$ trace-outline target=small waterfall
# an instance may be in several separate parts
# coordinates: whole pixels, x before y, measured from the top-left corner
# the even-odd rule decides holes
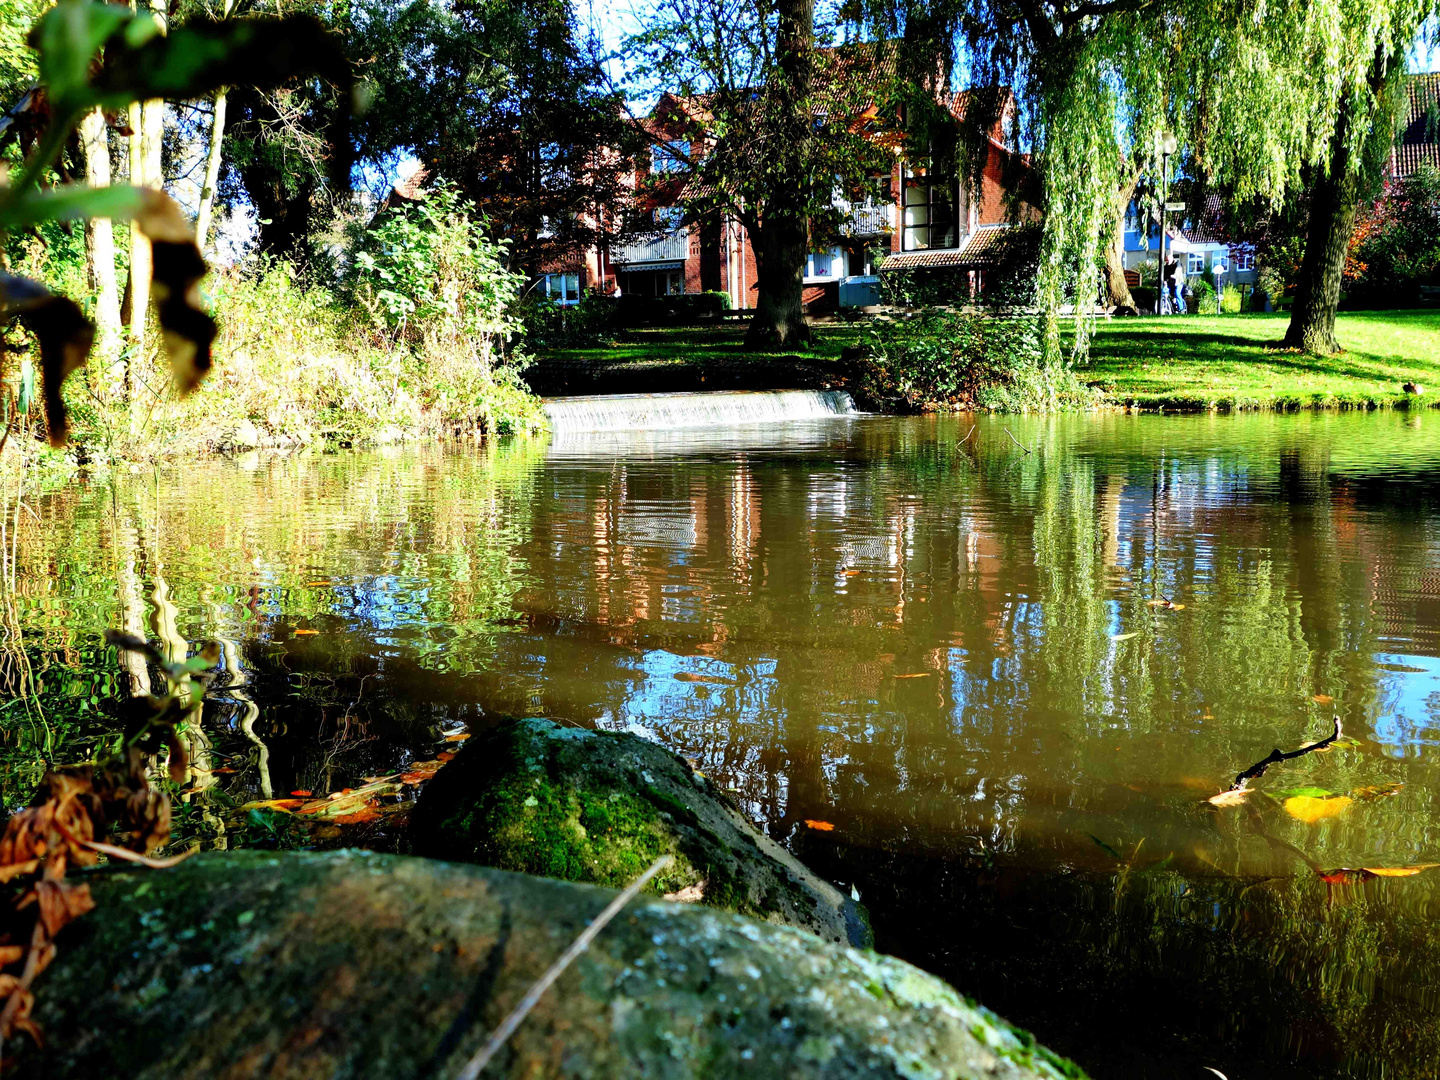
[[[730,391],[561,397],[544,399],[543,408],[553,432],[558,435],[585,432],[635,430],[666,430],[817,419],[854,414],[857,410],[848,392],[832,390],[788,390],[784,391]]]

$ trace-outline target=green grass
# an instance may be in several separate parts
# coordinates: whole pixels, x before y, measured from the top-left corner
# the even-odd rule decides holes
[[[1440,405],[1440,310],[1343,313],[1337,320],[1336,334],[1345,352],[1329,358],[1316,357],[1277,347],[1288,323],[1288,314],[1114,320],[1097,328],[1089,366],[1080,371],[1081,378],[1104,389],[1116,402],[1177,409],[1264,409],[1386,407],[1411,403],[1401,388],[1405,381],[1417,382],[1427,390],[1425,402]]]
[[[544,349],[541,359],[564,363],[601,363],[605,364],[656,363],[692,364],[718,361],[727,362],[750,359],[761,361],[797,355],[797,350],[747,353],[742,350],[746,327],[741,321],[714,325],[633,329],[622,332],[615,344],[590,348]],[[851,324],[823,324],[812,327],[813,346],[798,354],[817,359],[837,359],[843,347],[858,342],[864,323]]]

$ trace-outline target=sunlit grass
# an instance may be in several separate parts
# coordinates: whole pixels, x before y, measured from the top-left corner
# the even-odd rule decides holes
[[[1401,384],[1415,381],[1427,390],[1426,404],[1440,400],[1440,310],[1343,313],[1337,320],[1337,336],[1346,352],[1325,359],[1279,348],[1289,317],[1285,314],[1116,320],[1099,326],[1092,345],[1090,363],[1081,376],[1106,390],[1116,401],[1177,408],[1296,408],[1336,406],[1385,406],[1410,401]]]

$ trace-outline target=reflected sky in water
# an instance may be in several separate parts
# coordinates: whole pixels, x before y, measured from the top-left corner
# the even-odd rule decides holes
[[[1227,926],[1257,902],[1226,890],[1275,880],[1329,905],[1314,869],[1440,863],[1435,796],[1440,714],[1440,417],[1397,415],[1164,417],[967,418],[856,418],[767,427],[565,438],[551,445],[213,462],[88,483],[32,498],[37,518],[22,527],[14,616],[45,694],[98,699],[50,735],[56,756],[81,754],[106,732],[107,702],[124,692],[96,632],[129,621],[183,649],[211,636],[235,642],[235,669],[213,689],[204,723],[231,795],[337,787],[432,752],[443,729],[541,714],[654,738],[695,760],[773,834],[875,897],[889,925],[929,926],[938,895],[950,921],[972,919],[1003,941],[1004,925],[984,922],[997,894],[983,874],[1024,875],[1017,911],[1058,904],[1120,920],[1185,909],[1204,887],[1209,925]],[[1322,1022],[1364,1048],[1361,1061],[1289,1021],[1220,1036],[1378,1076],[1392,1013],[1372,997]],[[1343,744],[1267,772],[1253,806],[1219,812],[1203,803],[1254,761],[1329,733],[1332,713],[1342,719]],[[882,942],[1008,1004],[1006,987],[946,947],[880,929]],[[1428,874],[1377,884],[1406,913],[1425,913],[1435,896]],[[1286,809],[1298,787],[1353,799],[1342,813],[1307,822]],[[1394,975],[1424,998],[1438,975],[1423,949]],[[1115,981],[1114,954],[1090,938],[1072,964]],[[1278,908],[1256,919],[1275,930],[1314,918]],[[911,890],[940,867],[947,877],[921,900]],[[7,799],[23,798],[23,769],[8,778]],[[809,836],[805,819],[833,822],[835,832]],[[1084,937],[1100,916],[1065,931]]]

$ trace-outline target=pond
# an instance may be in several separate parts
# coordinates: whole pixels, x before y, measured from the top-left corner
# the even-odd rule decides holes
[[[3,595],[0,693],[7,805],[26,801],[46,761],[78,761],[115,737],[129,686],[102,628],[127,625],[181,653],[218,638],[225,664],[205,703],[195,778],[177,827],[211,847],[278,842],[229,811],[247,800],[342,789],[441,753],[457,737],[506,716],[532,715],[645,734],[693,760],[769,832],[869,906],[880,947],[936,972],[1103,1077],[1242,1076],[1435,1076],[1440,1065],[1440,851],[1440,417],[1417,414],[1163,417],[1111,415],[1055,418],[852,418],[690,433],[583,436],[469,452],[426,450],[241,458],[56,483],[9,521],[13,582]],[[1333,734],[1330,746],[1274,765],[1230,806],[1209,803],[1252,763]]]

